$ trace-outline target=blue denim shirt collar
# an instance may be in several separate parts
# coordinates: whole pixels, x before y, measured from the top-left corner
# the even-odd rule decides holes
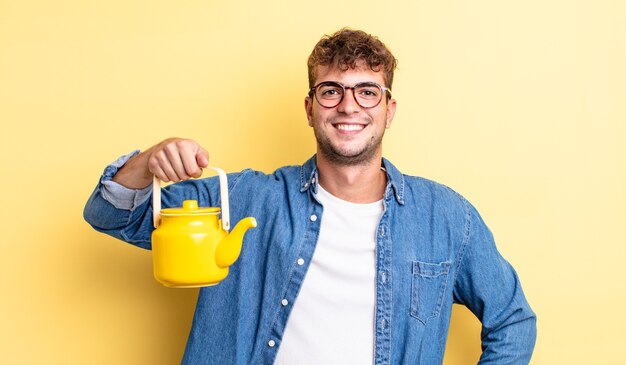
[[[404,205],[404,175],[390,162],[383,157],[381,166],[387,174],[387,187],[386,187],[384,199],[387,200],[391,192],[400,205]],[[300,172],[301,184],[300,191],[304,192],[311,188],[313,193],[317,195],[318,180],[318,172],[316,162],[316,155],[314,155],[301,166]]]

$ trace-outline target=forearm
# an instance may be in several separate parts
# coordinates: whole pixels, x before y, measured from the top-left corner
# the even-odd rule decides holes
[[[478,365],[525,365],[529,364],[534,348],[536,340],[536,316],[527,302],[516,274],[512,267],[502,259],[503,270],[505,279],[492,284],[498,294],[491,294],[484,292],[476,294],[476,298],[465,303],[477,316],[480,320],[482,325],[481,338],[482,353]]]
[[[526,299],[518,276],[513,267],[501,256],[496,247],[491,233],[475,210],[468,204],[468,227],[460,269],[455,281],[455,301],[465,305],[478,317],[482,324],[481,336],[483,353],[479,365],[498,364],[524,365],[529,363],[534,348],[536,337],[536,317]]]
[[[536,317],[529,307],[521,306],[495,327],[492,329],[487,329],[483,326],[482,345],[483,352],[478,365],[497,364],[524,365],[529,364],[534,348],[536,340]]]
[[[122,166],[120,168],[112,178],[113,181],[129,189],[142,189],[147,187],[152,183],[153,175],[148,168],[148,162],[152,149],[140,153],[132,157]]]
[[[146,217],[150,214],[151,210],[147,201],[133,210],[129,210],[117,208],[112,204],[103,198],[101,189],[96,188],[90,197],[84,209],[83,215],[85,220],[96,230],[102,232],[126,242],[148,249],[151,249],[150,239],[152,228],[150,219]]]
[[[149,202],[150,188],[139,190],[129,189],[114,182],[113,178],[124,165],[139,152],[136,151],[128,155],[122,156],[106,168],[98,184],[92,193],[84,209],[83,214],[85,220],[97,230],[127,242],[146,248],[150,248],[150,237],[152,229],[150,215],[151,210]]]

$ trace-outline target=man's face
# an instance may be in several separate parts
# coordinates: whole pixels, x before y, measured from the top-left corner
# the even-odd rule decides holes
[[[390,127],[396,108],[396,101],[392,99],[387,101],[386,94],[377,106],[370,108],[363,108],[355,100],[352,90],[347,90],[340,104],[332,108],[325,108],[318,103],[314,96],[307,96],[304,101],[309,125],[314,129],[318,147],[318,158],[324,158],[332,163],[342,165],[361,165],[383,156],[381,144],[385,129]],[[316,68],[316,73],[315,85],[327,81],[338,82],[346,86],[353,86],[359,83],[368,82],[374,82],[380,85],[385,85],[382,72],[374,72],[365,65],[343,71],[336,67],[320,66]]]

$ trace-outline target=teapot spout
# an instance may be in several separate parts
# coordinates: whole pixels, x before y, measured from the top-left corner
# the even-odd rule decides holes
[[[221,267],[225,268],[231,266],[236,261],[240,254],[243,242],[243,238],[248,229],[256,227],[257,225],[256,219],[252,217],[247,217],[238,222],[231,232],[220,241],[216,250],[215,256],[216,264]]]

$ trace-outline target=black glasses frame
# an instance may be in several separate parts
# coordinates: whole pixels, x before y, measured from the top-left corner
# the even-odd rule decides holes
[[[310,88],[308,93],[309,97],[314,97],[320,106],[324,107],[329,109],[337,107],[343,100],[347,92],[346,89],[351,89],[353,97],[355,101],[361,108],[368,109],[373,108],[379,105],[383,98],[382,94],[386,94],[387,100],[391,99],[391,94],[390,89],[379,84],[374,82],[362,82],[358,83],[353,86],[347,86],[335,81],[324,81]],[[341,97],[335,105],[329,106],[323,105],[321,101],[317,97],[316,89],[323,85],[330,85],[342,87],[343,91]],[[372,85],[377,87],[381,90],[381,94],[380,98],[376,104],[371,106],[363,106],[359,101],[356,96],[355,89],[366,85]]]

